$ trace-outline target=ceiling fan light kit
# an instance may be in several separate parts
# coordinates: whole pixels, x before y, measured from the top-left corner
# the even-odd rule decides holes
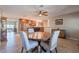
[[[42,16],[42,14],[39,14],[39,16]]]

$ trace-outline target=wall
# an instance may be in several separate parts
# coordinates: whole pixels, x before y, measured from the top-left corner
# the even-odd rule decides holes
[[[66,34],[67,38],[74,39],[75,40],[79,40],[79,12],[77,12],[75,13],[67,14],[62,16],[61,14],[61,16],[53,17],[52,18],[50,21],[50,25],[52,28],[56,28],[65,29],[66,30]],[[63,25],[55,25],[55,19],[58,19],[61,18],[63,19]]]

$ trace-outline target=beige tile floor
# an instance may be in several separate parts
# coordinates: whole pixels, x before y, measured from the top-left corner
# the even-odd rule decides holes
[[[79,53],[79,41],[71,40],[67,39],[63,39],[59,38],[58,43],[58,52],[63,53],[61,52],[66,53]]]
[[[0,53],[20,53],[21,49],[21,41],[19,35],[20,34],[16,34],[16,36],[14,32],[10,32],[9,34],[8,32],[8,38],[7,36],[8,40],[4,42],[0,42]],[[63,39],[59,38],[58,43],[58,44],[57,48],[59,53],[79,53],[79,41],[71,40],[67,39]],[[54,52],[55,52],[55,51],[54,50]]]

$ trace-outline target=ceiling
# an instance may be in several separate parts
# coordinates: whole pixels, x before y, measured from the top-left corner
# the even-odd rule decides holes
[[[75,12],[79,12],[79,6],[77,5],[45,5],[42,7],[39,6],[41,5],[0,5],[0,14],[3,10],[3,15],[11,18],[17,18],[31,16],[36,16],[34,17],[38,16],[36,15],[39,10],[44,10],[48,11],[48,16],[54,17],[55,16],[66,14]]]

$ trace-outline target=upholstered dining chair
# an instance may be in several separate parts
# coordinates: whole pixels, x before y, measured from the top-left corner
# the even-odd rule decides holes
[[[27,34],[26,32],[20,32],[20,34],[22,42],[22,50],[21,51],[22,53],[25,48],[26,52],[30,52],[31,50],[32,49],[33,49],[38,46],[38,42],[37,41],[33,41],[28,39]]]
[[[34,31],[34,29],[32,28],[28,28],[28,33],[33,33]]]
[[[57,54],[57,42],[60,31],[61,30],[57,30],[51,33],[51,37],[49,41],[45,42],[41,42],[41,46],[45,47],[43,48],[47,50],[45,51],[50,51],[51,54],[52,50],[56,49],[55,50]]]

